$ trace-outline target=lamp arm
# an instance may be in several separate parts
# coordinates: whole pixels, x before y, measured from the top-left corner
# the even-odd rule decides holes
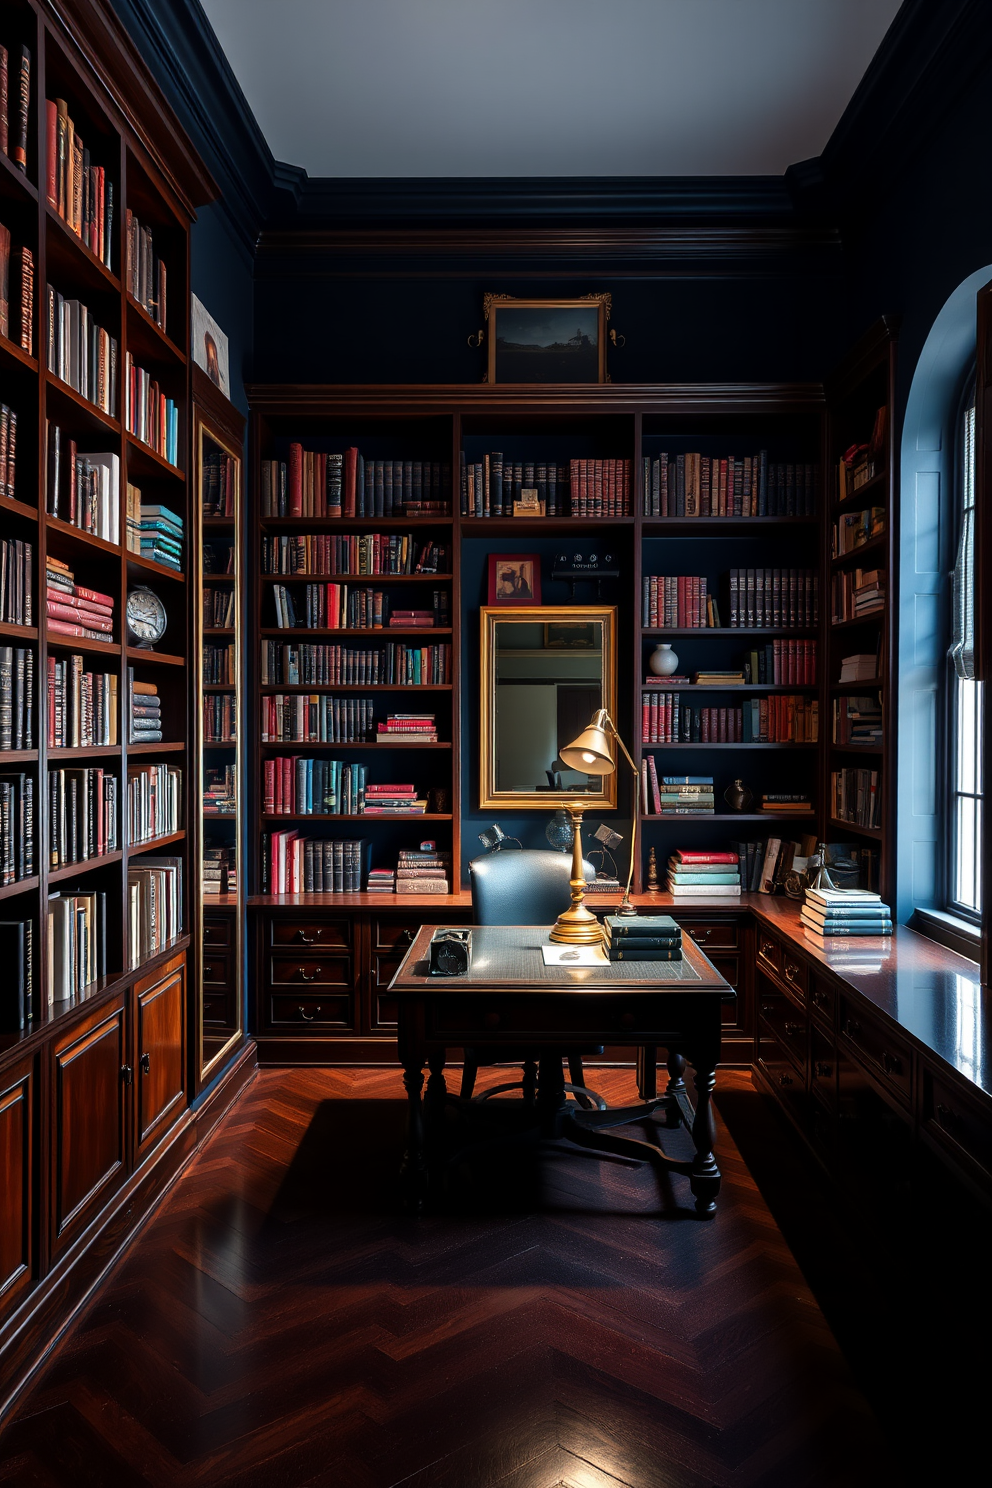
[[[635,790],[632,805],[632,825],[630,859],[627,883],[618,911],[622,914],[629,914],[634,912],[630,902],[631,886],[635,860],[639,806],[640,772],[625,745],[610,715],[606,711],[605,720],[612,735],[630,766],[635,779]]]
[[[635,777],[639,779],[639,771],[633,759],[623,741],[610,714],[606,712],[605,720],[609,726],[610,731],[612,735],[630,766]]]

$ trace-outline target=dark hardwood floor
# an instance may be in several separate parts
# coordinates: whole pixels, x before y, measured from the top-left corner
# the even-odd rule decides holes
[[[676,1178],[660,1200],[652,1173],[576,1153],[475,1166],[438,1210],[419,1222],[398,1213],[393,1198],[405,1111],[399,1073],[306,1069],[262,1072],[195,1161],[0,1434],[0,1482],[23,1488],[223,1485],[227,1488],[556,1488],[774,1488],[886,1487],[900,1482],[873,1416],[763,1198],[721,1122],[722,1194],[714,1223],[695,1221],[687,1184]],[[629,1071],[596,1071],[595,1084],[614,1102],[634,1095]],[[749,1089],[747,1076],[722,1073],[717,1087],[729,1096]]]

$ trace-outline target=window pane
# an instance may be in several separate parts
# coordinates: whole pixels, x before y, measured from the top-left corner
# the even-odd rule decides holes
[[[951,839],[948,897],[950,906],[974,916],[980,915],[982,904],[982,875],[981,852],[984,784],[982,755],[983,703],[982,684],[959,676],[949,668],[950,686],[950,727],[948,811],[947,816]],[[959,488],[959,526],[975,501],[975,410],[973,406],[965,411],[960,432],[961,476]]]

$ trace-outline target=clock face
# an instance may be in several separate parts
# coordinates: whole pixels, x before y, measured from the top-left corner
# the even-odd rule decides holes
[[[167,619],[164,605],[157,595],[147,588],[136,588],[129,593],[126,606],[126,618],[130,630],[140,644],[151,645],[159,641],[165,632]]]

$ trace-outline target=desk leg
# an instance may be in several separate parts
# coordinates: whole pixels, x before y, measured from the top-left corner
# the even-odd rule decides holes
[[[669,1050],[666,1065],[669,1076],[665,1095],[672,1100],[668,1108],[665,1125],[670,1128],[675,1128],[682,1124],[690,1126],[693,1118],[692,1109],[688,1101],[684,1077],[686,1061],[683,1054],[675,1050]]]
[[[694,1196],[697,1216],[706,1219],[714,1217],[721,1178],[713,1151],[716,1135],[711,1099],[715,1083],[715,1055],[705,1059],[693,1059],[694,1071],[693,1081],[696,1098],[695,1115],[692,1126],[692,1138],[695,1151],[690,1178],[690,1186]]]
[[[404,1084],[408,1098],[408,1142],[401,1170],[401,1176],[405,1187],[408,1206],[418,1214],[422,1212],[428,1184],[428,1173],[425,1156],[423,1107],[421,1098],[424,1082],[422,1066],[411,1062],[404,1064]]]
[[[636,1049],[636,1084],[639,1096],[642,1101],[653,1100],[657,1095],[657,1045],[642,1045]]]

